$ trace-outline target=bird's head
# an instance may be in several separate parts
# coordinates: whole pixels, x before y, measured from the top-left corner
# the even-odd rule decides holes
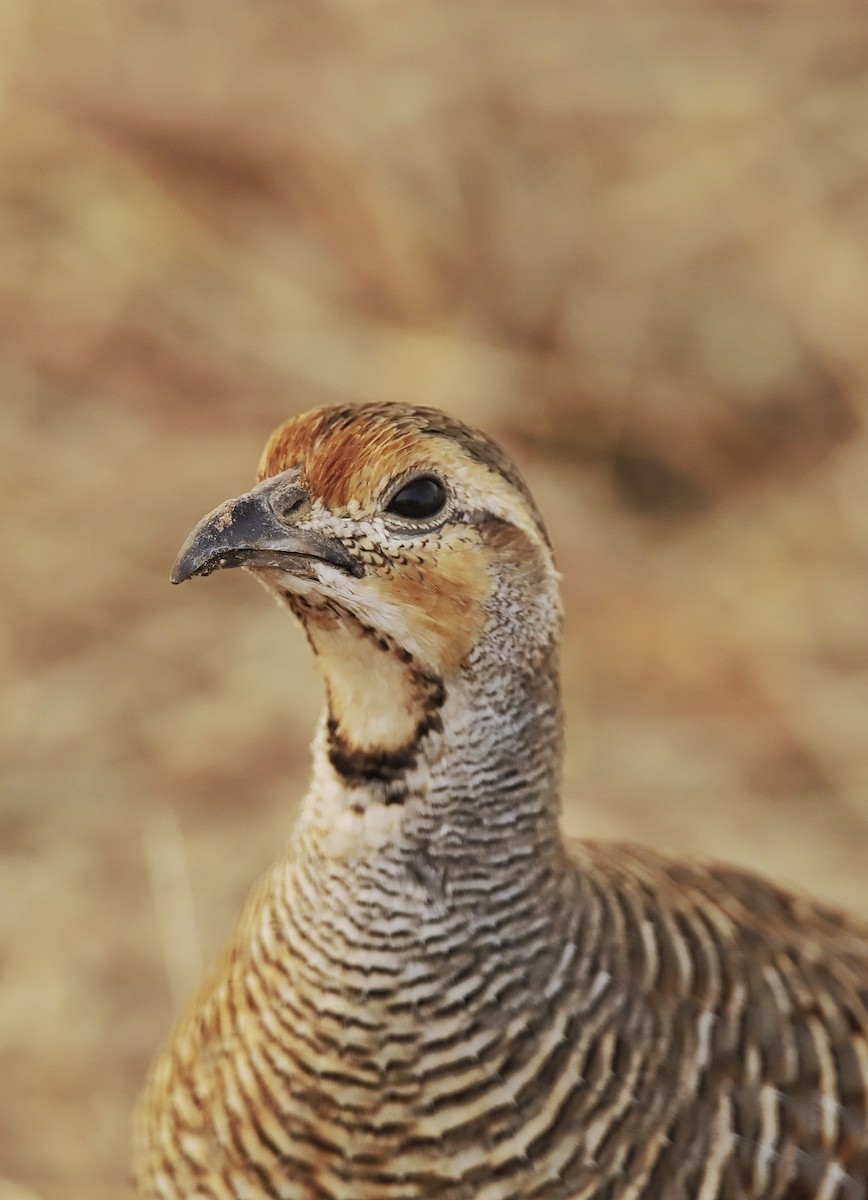
[[[374,753],[388,756],[416,743],[435,723],[446,692],[471,673],[511,662],[528,675],[553,666],[560,616],[556,571],[540,515],[517,469],[499,447],[487,437],[437,410],[392,403],[319,409],[291,419],[277,429],[267,443],[254,489],[219,506],[196,526],[181,551],[172,574],[174,583],[236,565],[255,573],[302,620],[326,680],[333,740],[348,761]]]

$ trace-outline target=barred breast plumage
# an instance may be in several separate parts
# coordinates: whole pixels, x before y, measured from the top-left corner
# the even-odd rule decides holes
[[[253,491],[216,509],[194,530],[175,565],[175,581],[237,564],[254,572],[301,621],[325,679],[327,707],[314,744],[313,780],[290,849],[255,892],[230,944],[152,1070],[138,1113],[135,1162],[141,1196],[166,1200],[604,1200],[863,1200],[868,1194],[868,931],[856,922],[738,871],[677,863],[630,846],[564,842],[558,828],[561,743],[557,663],[560,617],[553,557],[538,512],[515,467],[488,438],[433,410],[385,404],[320,410],[291,420],[272,435]]]

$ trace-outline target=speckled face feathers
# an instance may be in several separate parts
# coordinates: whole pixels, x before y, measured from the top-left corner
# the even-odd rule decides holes
[[[260,480],[279,479],[287,472],[309,500],[310,512],[299,516],[296,527],[334,538],[360,563],[360,581],[304,590],[309,601],[316,591],[322,601],[338,606],[375,628],[439,677],[460,668],[488,622],[501,568],[522,563],[529,582],[549,592],[555,624],[557,611],[556,580],[543,524],[528,490],[514,465],[492,440],[435,410],[392,404],[316,410],[287,421],[269,438],[260,467]],[[389,499],[409,480],[428,475],[442,483],[447,499],[443,515],[429,522],[401,521],[388,514]]]

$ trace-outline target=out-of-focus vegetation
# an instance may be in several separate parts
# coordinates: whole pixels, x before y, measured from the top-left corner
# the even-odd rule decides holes
[[[868,444],[864,432],[868,364],[868,13],[856,2],[683,3],[468,0],[464,3],[228,2],[4,0],[0,10],[0,414],[3,471],[2,790],[0,816],[0,1192],[6,1200],[29,1188],[42,1200],[104,1200],[125,1195],[129,1110],[147,1064],[181,1000],[221,941],[250,883],[284,842],[304,783],[318,692],[303,640],[240,572],[171,592],[166,577],[177,546],[201,513],[250,483],[264,436],[287,414],[333,400],[391,398],[439,404],[497,434],[519,458],[548,518],[566,583],[567,823],[575,833],[643,839],[669,850],[740,861],[868,914]]]

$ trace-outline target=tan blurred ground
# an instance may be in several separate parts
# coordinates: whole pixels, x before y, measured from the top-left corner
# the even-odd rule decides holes
[[[758,3],[539,2],[285,3],[5,0],[0,9],[0,435],[3,467],[2,802],[0,818],[0,1200],[13,1200],[13,1182],[44,1200],[102,1200],[125,1195],[129,1111],[143,1073],[179,1002],[221,940],[249,884],[284,841],[303,782],[319,693],[300,637],[247,579],[233,573],[172,592],[167,569],[189,526],[207,509],[250,482],[262,440],[278,419],[322,401],[382,397],[431,402],[483,424],[515,450],[551,523],[567,591],[568,819],[571,829],[744,862],[868,914],[868,443],[864,431],[868,372],[868,15],[862,3],[798,0]]]

